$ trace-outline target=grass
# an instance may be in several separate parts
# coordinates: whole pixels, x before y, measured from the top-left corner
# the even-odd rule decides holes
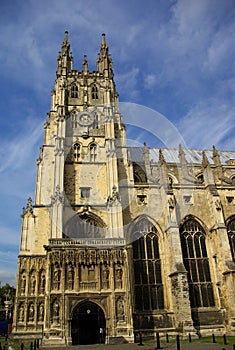
[[[29,341],[17,341],[9,339],[9,337],[7,340],[5,336],[0,336],[0,340],[2,349],[4,349],[4,345],[5,347],[5,349],[8,350],[8,347],[11,346],[15,349],[13,350],[21,350],[21,346],[22,342],[24,344],[23,349],[26,350],[30,350],[31,348],[31,342]],[[34,349],[34,344],[32,344],[32,349]]]

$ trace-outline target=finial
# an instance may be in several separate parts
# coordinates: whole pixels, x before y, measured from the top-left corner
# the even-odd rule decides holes
[[[64,43],[67,42],[68,42],[68,31],[65,31],[64,39]]]
[[[185,153],[183,149],[181,144],[179,144],[179,151],[178,155],[180,162],[180,163],[185,164],[187,163],[186,156],[185,158]]]
[[[87,72],[88,68],[88,65],[87,56],[88,55],[84,54],[84,57],[82,65],[83,65],[83,71],[86,72]]]
[[[162,149],[159,149],[159,162],[162,164],[166,163],[165,162],[165,160]]]
[[[102,44],[106,45],[104,44],[106,44],[105,33],[102,33]]]
[[[209,162],[205,152],[203,149],[202,154],[202,165],[205,169],[208,165],[209,167]]]

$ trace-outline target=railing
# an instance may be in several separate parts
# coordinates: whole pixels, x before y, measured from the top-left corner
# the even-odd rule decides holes
[[[53,246],[95,246],[93,247],[100,246],[123,246],[126,244],[126,240],[121,238],[81,238],[79,239],[49,239],[49,244]]]
[[[89,290],[94,289],[92,290],[96,289],[97,282],[83,281],[85,282],[80,282],[79,284],[80,290]]]

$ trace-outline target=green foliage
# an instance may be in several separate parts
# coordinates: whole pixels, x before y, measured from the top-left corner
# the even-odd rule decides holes
[[[8,283],[0,288],[0,321],[11,321],[13,308],[15,296],[15,291],[16,293],[15,287],[11,286]],[[6,320],[5,301],[10,301],[11,303],[11,308],[10,306],[11,311],[9,314],[10,317],[11,315],[10,319]]]

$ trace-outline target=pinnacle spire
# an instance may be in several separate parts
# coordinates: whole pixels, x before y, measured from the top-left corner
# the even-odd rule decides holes
[[[187,162],[184,150],[183,149],[181,144],[179,144],[179,151],[178,156],[181,164],[187,164]]]
[[[102,39],[100,47],[100,51],[98,55],[97,63],[98,69],[99,72],[104,74],[107,76],[111,76],[113,75],[112,68],[112,59],[110,55],[109,54],[109,50],[108,46],[106,42],[106,38],[104,32],[102,35]]]
[[[204,150],[202,152],[202,166],[205,168],[209,166],[209,161],[206,154]]]
[[[70,44],[68,38],[68,31],[65,31],[64,40],[62,44],[62,54],[67,53],[71,52],[70,51]]]
[[[57,70],[57,76],[62,75],[60,74],[65,75],[70,71],[72,70],[72,65],[73,59],[72,54],[70,51],[70,44],[68,38],[68,31],[65,31],[64,39],[62,44],[61,53],[60,51],[57,59],[58,63]]]

